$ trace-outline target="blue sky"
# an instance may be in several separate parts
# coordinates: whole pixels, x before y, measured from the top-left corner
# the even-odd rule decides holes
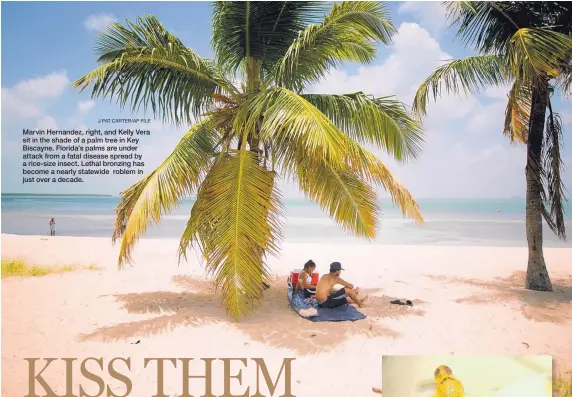
[[[118,106],[102,100],[91,101],[88,92],[80,93],[72,88],[73,81],[97,66],[93,50],[98,30],[111,20],[122,21],[146,14],[155,14],[166,27],[202,56],[211,56],[210,3],[197,2],[2,2],[2,191],[38,193],[89,193],[116,194],[136,181],[136,177],[92,177],[82,184],[38,185],[21,183],[21,134],[23,128],[49,127],[72,128],[97,127],[96,120],[101,117],[132,117],[128,110],[121,112]],[[502,135],[506,88],[501,87],[474,97],[446,97],[430,108],[425,122],[426,144],[424,154],[416,161],[407,165],[398,164],[379,153],[399,179],[418,197],[497,197],[524,196],[524,175],[525,153],[523,148],[510,146]],[[404,102],[410,103],[416,87],[441,61],[471,55],[454,37],[456,31],[448,28],[441,5],[435,2],[394,2],[389,4],[391,15],[398,32],[391,46],[380,48],[376,63],[366,66],[350,65],[332,72],[311,91],[337,93],[363,91],[376,95],[395,95]],[[184,131],[154,121],[152,137],[144,139],[141,148],[149,172],[168,154]],[[562,113],[566,124],[564,137],[569,143],[572,127],[572,113],[569,103],[556,98],[554,107]],[[295,187],[284,184],[283,188],[285,197],[298,197]],[[565,146],[564,155],[567,165],[572,161],[572,152]],[[565,181],[570,188],[572,176],[570,172],[565,175]]]

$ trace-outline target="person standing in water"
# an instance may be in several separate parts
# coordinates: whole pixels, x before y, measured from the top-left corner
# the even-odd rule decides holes
[[[53,218],[52,217],[49,223],[50,231],[50,236],[55,236],[55,219]]]

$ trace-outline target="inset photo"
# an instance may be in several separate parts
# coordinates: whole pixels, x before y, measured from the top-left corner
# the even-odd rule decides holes
[[[552,356],[384,356],[382,363],[382,385],[384,397],[541,397],[552,397]]]

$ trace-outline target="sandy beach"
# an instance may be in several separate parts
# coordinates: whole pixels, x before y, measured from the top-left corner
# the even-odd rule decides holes
[[[97,358],[130,357],[134,396],[152,396],[156,391],[155,367],[144,368],[142,359],[150,357],[211,358],[232,357],[264,358],[274,378],[284,358],[296,357],[292,364],[293,394],[299,396],[369,396],[373,386],[381,386],[381,355],[402,354],[420,355],[511,354],[552,355],[558,374],[572,369],[572,278],[570,270],[572,248],[545,248],[545,256],[554,287],[553,293],[527,291],[522,288],[527,260],[527,248],[296,244],[284,242],[281,257],[269,260],[275,279],[256,315],[240,323],[232,323],[224,312],[197,256],[190,252],[188,263],[177,264],[177,239],[145,239],[135,249],[135,267],[120,271],[116,267],[118,247],[105,238],[53,237],[2,235],[2,258],[8,259],[20,258],[33,265],[97,265],[101,270],[85,270],[39,277],[11,277],[2,280],[2,396],[15,397],[28,393],[28,366],[25,357],[56,357]],[[317,272],[323,274],[332,260],[340,261],[346,269],[342,277],[369,293],[370,299],[363,311],[369,318],[353,323],[313,323],[297,316],[287,305],[285,279],[291,269],[299,267],[310,257],[318,264]],[[59,395],[65,394],[65,382],[60,369],[45,370],[44,377]],[[166,394],[180,393],[181,378],[179,366],[165,373]],[[236,393],[256,384],[254,368],[250,362],[243,370],[243,387],[236,385]],[[95,383],[82,379],[76,369],[74,394],[80,381],[88,393]],[[396,298],[413,300],[413,307],[393,305],[388,302]],[[200,361],[190,367],[193,374],[204,374],[204,366]],[[200,380],[192,380],[191,388],[198,396],[203,391]],[[120,395],[123,384],[110,379],[109,386]],[[215,395],[222,395],[222,383],[213,385]]]

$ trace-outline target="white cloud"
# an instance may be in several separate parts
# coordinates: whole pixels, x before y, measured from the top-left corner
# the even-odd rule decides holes
[[[487,97],[497,99],[503,100],[507,100],[511,87],[510,85],[503,85],[505,86],[492,87],[488,88],[484,93]]]
[[[2,88],[1,92],[2,98],[2,117],[4,120],[13,119],[23,119],[40,116],[42,113],[34,101],[31,101],[21,98],[11,90],[7,88]]]
[[[24,80],[9,88],[2,88],[2,117],[6,120],[15,120],[41,116],[43,114],[42,107],[44,101],[59,97],[68,86],[70,82],[67,76],[66,72],[55,72],[48,75]]]
[[[36,99],[52,99],[58,97],[70,83],[68,78],[66,72],[55,72],[45,76],[26,80],[25,80],[15,85],[12,89],[15,94],[23,98]]]
[[[394,38],[394,43],[389,47],[390,53],[383,63],[377,65],[360,67],[356,74],[349,74],[345,71],[335,70],[331,71],[328,76],[312,89],[313,92],[330,93],[343,93],[363,91],[376,96],[396,95],[397,99],[409,104],[412,102],[417,88],[434,69],[452,57],[441,49],[438,42],[424,29],[415,23],[401,23]],[[442,99],[432,106],[432,114],[439,113],[441,117],[454,118],[466,114],[475,99],[468,98],[464,99],[465,106],[456,106],[464,100],[457,99],[448,99],[446,94]],[[451,112],[450,105],[456,103],[455,110]]]
[[[40,129],[57,129],[58,127],[56,120],[52,117],[48,115],[47,115],[43,117],[37,122],[37,128]]]
[[[447,20],[444,6],[440,2],[430,1],[408,1],[399,7],[398,12],[401,13],[408,13],[419,19],[421,25],[433,34],[438,35],[439,33],[446,25]]]
[[[437,41],[432,38],[426,30],[414,23],[402,23],[398,29],[398,33],[394,37],[394,42],[389,48],[391,53],[382,64],[377,65],[360,67],[357,74],[349,74],[344,71],[334,70],[312,90],[315,92],[332,93],[354,92],[360,90],[376,95],[412,95],[415,89],[442,60],[452,58],[441,50]]]
[[[496,155],[496,154],[504,151],[504,147],[499,144],[495,144],[491,146],[481,150],[477,152],[476,156],[473,158],[473,162],[477,163],[488,160],[490,158]]]
[[[445,92],[435,101],[431,98],[428,105],[427,116],[423,119],[426,141],[425,150],[417,161],[406,164],[400,164],[379,151],[373,150],[390,168],[394,174],[417,197],[498,197],[522,194],[525,185],[523,169],[526,157],[522,147],[513,147],[501,136],[508,86],[485,90],[481,97],[449,94]],[[341,93],[361,91],[379,96],[395,94],[399,100],[410,104],[420,83],[441,64],[453,57],[445,52],[427,30],[414,23],[402,23],[386,58],[378,65],[360,67],[354,75],[343,71],[332,71],[326,79],[313,88],[312,92]]]
[[[82,115],[84,115],[90,112],[95,106],[95,102],[91,100],[86,100],[88,101],[80,101],[78,105],[78,112]]]
[[[502,126],[504,121],[506,108],[506,101],[497,101],[485,106],[476,103],[471,116],[467,121],[466,126],[466,131],[477,135],[490,136],[494,134],[500,134],[502,131]]]
[[[103,13],[99,14],[89,15],[85,21],[84,20],[84,25],[88,31],[101,31],[105,30],[108,26],[117,21],[114,15],[110,14]]]

